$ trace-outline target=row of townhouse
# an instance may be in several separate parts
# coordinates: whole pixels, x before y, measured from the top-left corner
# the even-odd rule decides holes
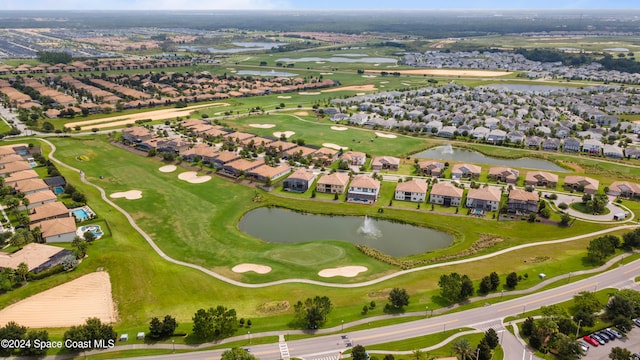
[[[159,61],[146,60],[137,60],[131,59],[126,61],[118,60],[110,60],[98,61],[92,60],[82,61],[78,61],[68,64],[61,63],[52,65],[42,63],[36,65],[22,64],[17,66],[5,65],[7,64],[0,65],[0,75],[16,74],[17,75],[57,73],[68,73],[97,71],[101,72],[115,70],[132,70],[162,68],[172,68],[192,65],[192,61],[183,60],[177,61],[157,60]]]
[[[25,201],[19,205],[18,209],[28,212],[30,221],[29,229],[39,228],[45,242],[71,242],[76,235],[76,223],[69,210],[63,203],[58,201],[54,190],[59,187],[63,187],[66,183],[61,176],[44,179],[39,178],[37,172],[32,169],[26,158],[30,156],[29,149],[23,146],[14,146],[8,145],[0,147],[0,174],[4,179],[4,185],[12,188],[14,192],[24,194]]]

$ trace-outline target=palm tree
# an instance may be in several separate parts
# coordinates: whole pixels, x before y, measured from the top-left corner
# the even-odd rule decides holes
[[[460,339],[455,341],[452,345],[453,352],[457,355],[460,360],[468,360],[472,359],[472,354],[473,356],[474,351],[468,339],[464,338],[460,338]]]

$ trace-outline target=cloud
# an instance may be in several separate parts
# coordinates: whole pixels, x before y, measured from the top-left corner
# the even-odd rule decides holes
[[[286,9],[290,8],[289,0],[235,0],[231,1],[227,0],[119,0],[103,1],[69,0],[31,0],[27,1],[15,0],[4,0],[0,8],[6,10],[235,10],[264,9]]]

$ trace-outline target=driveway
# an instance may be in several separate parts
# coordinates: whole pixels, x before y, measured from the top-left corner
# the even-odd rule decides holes
[[[565,211],[572,216],[581,219],[589,220],[594,221],[613,221],[613,215],[618,213],[625,212],[626,210],[618,206],[613,202],[609,201],[606,207],[609,211],[609,213],[605,215],[593,215],[580,212],[575,210],[570,207]],[[560,193],[555,193],[558,198],[553,201],[556,207],[561,203],[565,203],[569,205],[575,202],[582,202],[582,195],[572,195]],[[547,194],[543,192],[543,196]]]

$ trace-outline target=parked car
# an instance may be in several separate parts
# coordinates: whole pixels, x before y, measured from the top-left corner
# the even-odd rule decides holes
[[[606,343],[606,341],[601,337],[597,334],[593,333],[595,334],[591,334],[590,336],[601,345],[605,345]]]
[[[583,340],[589,344],[595,347],[597,347],[599,346],[599,342],[590,336],[589,335],[585,335],[584,337],[583,335]]]
[[[640,327],[640,318],[636,318],[631,321],[633,321],[635,325]]]
[[[606,330],[601,330],[595,333],[597,334],[597,335],[603,338],[604,341],[605,339],[605,342],[608,342],[615,339],[615,337]]]
[[[614,329],[609,328],[605,329],[610,333],[612,333],[617,339],[621,339],[623,337],[621,333]]]

